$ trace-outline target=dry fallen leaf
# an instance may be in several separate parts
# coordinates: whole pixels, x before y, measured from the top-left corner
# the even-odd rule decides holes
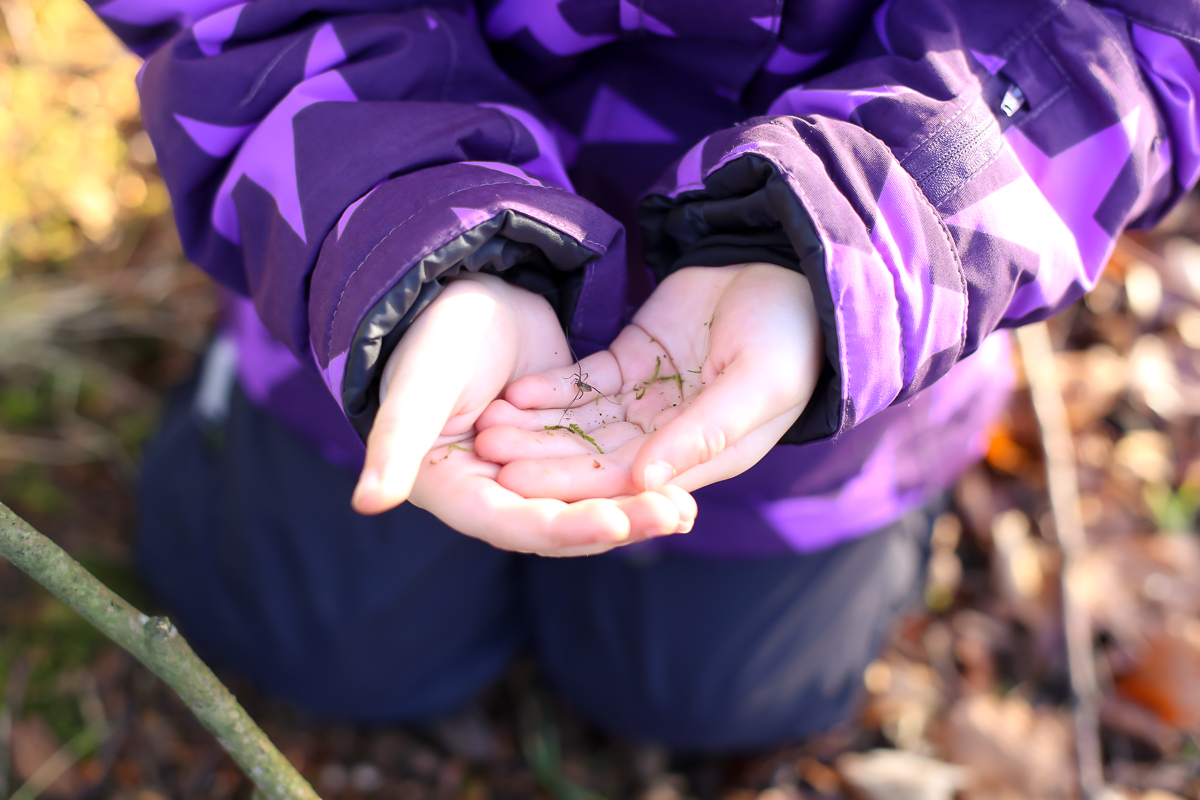
[[[1116,403],[1128,388],[1130,381],[1130,369],[1127,360],[1113,348],[1100,344],[1083,351],[1057,353],[1055,359],[1072,429],[1076,431],[1085,430],[1110,413]]]
[[[1182,730],[1194,730],[1200,723],[1200,642],[1197,636],[1165,629],[1143,631],[1145,641],[1131,670],[1116,677],[1116,686],[1121,695],[1150,709],[1163,721]]]
[[[1084,605],[1095,628],[1113,635],[1125,646],[1135,650],[1142,644],[1144,631],[1164,627],[1169,618],[1194,619],[1200,617],[1200,543],[1194,536],[1158,534],[1153,536],[1127,537],[1091,547],[1072,571],[1069,580],[1072,593]]]
[[[907,751],[878,749],[864,753],[847,753],[837,759],[836,766],[843,780],[855,795],[866,800],[950,800],[966,783],[968,770]]]
[[[1030,798],[1066,798],[1072,796],[1074,776],[1071,728],[1064,711],[1035,708],[1019,697],[998,698],[991,695],[976,695],[960,700],[941,721],[936,738],[947,761],[969,768],[969,783],[963,795],[968,800],[998,800],[1015,796]]]
[[[884,660],[878,660],[869,665],[864,674],[864,684],[870,695],[862,713],[863,725],[879,728],[888,739],[897,746],[906,749],[914,749],[922,742],[927,728],[943,701],[943,692],[937,674],[926,665],[893,655]]]
[[[1113,453],[1113,459],[1116,464],[1128,470],[1139,479],[1148,483],[1166,483],[1174,477],[1174,465],[1170,440],[1165,434],[1154,430],[1144,429],[1131,431],[1120,439],[1116,444]]]

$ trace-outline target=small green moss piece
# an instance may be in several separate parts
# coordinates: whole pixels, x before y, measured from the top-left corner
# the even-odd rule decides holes
[[[577,434],[584,440],[596,448],[599,453],[603,454],[603,450],[593,438],[588,435],[583,430],[578,424],[572,423],[569,427],[570,431]]]

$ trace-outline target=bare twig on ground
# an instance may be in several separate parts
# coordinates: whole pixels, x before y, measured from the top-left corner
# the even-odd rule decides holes
[[[318,800],[317,794],[274,745],[165,617],[146,617],[102,584],[65,552],[0,503],[0,553],[129,652],[172,687],[266,796],[280,800]]]
[[[1017,329],[1017,336],[1045,453],[1048,490],[1057,543],[1063,558],[1061,577],[1062,609],[1071,687],[1074,698],[1073,712],[1080,787],[1085,800],[1096,800],[1105,792],[1098,724],[1099,691],[1097,687],[1091,627],[1086,610],[1071,590],[1070,577],[1086,546],[1086,537],[1079,506],[1079,494],[1074,444],[1060,387],[1049,330],[1043,322]]]

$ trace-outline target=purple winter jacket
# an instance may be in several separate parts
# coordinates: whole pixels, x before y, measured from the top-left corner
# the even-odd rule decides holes
[[[147,62],[139,76],[145,124],[157,151],[187,255],[228,290],[223,335],[237,343],[239,379],[248,394],[341,465],[357,467],[377,405],[378,373],[410,321],[461,270],[490,270],[549,298],[580,355],[605,347],[660,278],[683,266],[765,261],[802,271],[814,287],[828,358],[813,400],[780,445],[749,473],[697,492],[702,511],[692,535],[663,539],[658,546],[710,555],[759,555],[816,549],[881,527],[947,485],[979,454],[984,430],[1003,402],[1008,378],[1006,338],[989,333],[1049,316],[1093,286],[1121,230],[1158,220],[1200,174],[1200,3],[1192,0],[572,0],[110,0],[92,3],[101,17]]]

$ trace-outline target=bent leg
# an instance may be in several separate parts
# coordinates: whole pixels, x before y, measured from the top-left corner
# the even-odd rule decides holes
[[[146,455],[141,495],[142,528],[137,550],[140,572],[203,657],[241,672],[273,694],[285,696],[318,713],[362,720],[424,719],[456,709],[502,671],[524,636],[511,556],[453,531],[411,504],[372,519],[355,514],[348,505],[356,475],[331,465],[236,390],[216,445],[192,421],[190,388],[175,396],[158,437]]]
[[[681,750],[738,750],[768,746],[818,732],[846,718],[853,711],[866,665],[877,655],[897,615],[911,602],[922,578],[932,518],[920,510],[877,533],[819,553],[773,558],[718,561],[671,555],[644,564],[618,555],[587,559],[538,559],[529,564],[530,612],[534,620],[536,648],[549,679],[581,713],[609,731],[660,742]]]

